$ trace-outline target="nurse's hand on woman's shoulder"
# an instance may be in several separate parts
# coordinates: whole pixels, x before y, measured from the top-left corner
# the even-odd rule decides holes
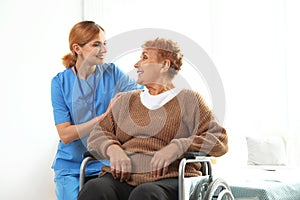
[[[112,107],[117,100],[127,92],[120,92],[118,93],[111,99],[106,111],[106,112],[101,115],[97,117],[97,119],[99,122],[102,121],[103,117],[104,117],[109,113],[112,108]]]

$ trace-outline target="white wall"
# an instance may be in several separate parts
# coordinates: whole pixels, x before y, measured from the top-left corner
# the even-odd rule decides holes
[[[299,90],[300,82],[299,76],[300,68],[299,50],[300,46],[300,39],[299,15],[300,2],[296,0],[291,0],[286,3],[287,12],[286,10],[286,22],[287,20],[286,29],[286,40],[287,44],[286,48],[287,50],[286,54],[287,74],[287,80],[288,88],[287,92],[288,96],[287,100],[288,102],[288,120],[289,136],[291,141],[293,145],[291,151],[295,152],[292,158],[293,164],[300,166],[300,145],[299,147],[300,139],[300,115],[299,117],[300,109],[300,94]]]
[[[58,139],[58,136],[54,125],[50,97],[50,87],[51,79],[55,74],[64,69],[61,63],[61,57],[68,52],[68,37],[69,31],[73,24],[82,19],[81,4],[81,0],[29,0],[25,1],[19,0],[2,0],[0,3],[0,16],[1,59],[0,92],[1,96],[0,107],[0,135],[1,163],[0,170],[2,174],[0,181],[0,199],[25,199],[38,200],[55,199],[54,193],[53,174],[51,169],[51,165],[55,152]]]
[[[226,109],[224,125],[230,134],[231,148],[230,153],[238,158],[241,135],[250,134],[278,134],[287,136],[296,144],[292,147],[296,150],[295,163],[299,163],[300,153],[298,146],[300,127],[299,123],[300,101],[299,88],[300,82],[298,78],[300,64],[298,57],[300,42],[300,31],[298,23],[300,6],[297,0],[218,0],[202,1],[190,0],[185,2],[177,0],[154,0],[150,1],[130,0],[98,0],[99,9],[88,11],[85,6],[84,18],[96,21],[106,29],[108,39],[123,32],[141,28],[158,28],[169,29],[183,34],[199,44],[213,60],[223,81],[226,98]],[[68,34],[72,25],[82,19],[82,0],[30,0],[26,1],[2,0],[0,6],[1,65],[0,86],[1,101],[0,108],[0,145],[2,156],[0,171],[4,174],[0,180],[0,199],[54,199],[53,173],[50,167],[55,153],[58,137],[54,126],[50,98],[50,80],[56,73],[63,70],[60,59],[68,50]],[[84,0],[91,2],[95,0]]]

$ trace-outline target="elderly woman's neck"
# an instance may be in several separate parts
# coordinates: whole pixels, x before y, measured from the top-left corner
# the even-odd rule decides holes
[[[151,95],[157,95],[167,91],[174,88],[174,85],[171,83],[167,85],[159,85],[153,84],[145,85]]]

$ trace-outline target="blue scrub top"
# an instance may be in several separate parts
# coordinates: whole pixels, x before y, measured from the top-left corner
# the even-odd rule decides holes
[[[102,65],[97,65],[95,72],[85,80],[79,79],[70,68],[67,69],[59,73],[52,79],[51,90],[51,95],[55,124],[67,122],[71,122],[72,125],[86,122],[105,112],[111,99],[116,94],[120,92],[143,88],[112,63],[106,63]],[[60,140],[59,142],[57,152],[52,167],[55,170],[60,170],[60,174],[79,174],[80,165],[83,159],[83,153],[87,151],[87,140],[88,136],[85,137],[64,145]],[[109,161],[106,160],[101,162],[98,161],[90,162],[86,169],[86,175],[92,175],[99,171],[103,165],[109,165]]]

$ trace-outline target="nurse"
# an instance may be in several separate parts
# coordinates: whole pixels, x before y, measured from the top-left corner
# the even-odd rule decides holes
[[[104,29],[93,21],[83,21],[74,25],[71,30],[69,36],[69,47],[71,52],[66,55],[62,58],[63,65],[67,68],[53,77],[51,84],[51,97],[55,124],[60,139],[58,145],[57,152],[52,167],[55,173],[56,195],[58,200],[73,200],[77,199],[79,188],[79,179],[80,165],[83,159],[82,155],[87,150],[86,145],[88,136],[93,129],[95,125],[102,121],[109,111],[112,105],[125,91],[141,89],[141,86],[131,79],[122,71],[112,63],[104,63],[104,59],[107,52],[105,34]],[[88,176],[98,175],[102,166],[109,165],[109,161],[96,161],[89,164],[86,171]]]

